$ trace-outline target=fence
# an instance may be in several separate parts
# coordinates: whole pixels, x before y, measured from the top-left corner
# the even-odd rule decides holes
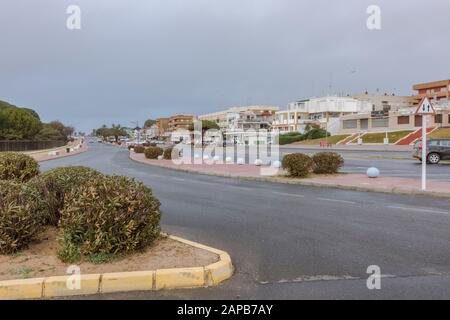
[[[6,140],[0,140],[0,152],[7,151],[31,151],[38,150],[55,148],[63,146],[66,144],[64,141],[43,141],[21,140],[17,141],[13,140],[4,141]]]

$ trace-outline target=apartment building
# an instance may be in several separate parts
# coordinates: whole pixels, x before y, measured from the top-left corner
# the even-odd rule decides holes
[[[159,118],[157,119],[156,120],[156,125],[158,133],[158,136],[163,137],[163,136],[167,136],[167,134],[169,130],[169,118]]]
[[[412,96],[398,96],[394,94],[390,94],[386,93],[382,94],[373,94],[366,92],[365,93],[353,95],[349,96],[360,101],[368,102],[373,106],[371,111],[386,112],[393,111],[413,107],[415,100]]]
[[[257,105],[253,106],[248,106],[232,107],[222,111],[197,116],[199,120],[207,120],[216,122],[222,130],[247,129],[259,129],[265,127],[269,127],[274,119],[275,113],[280,108],[273,106],[266,106]]]
[[[188,141],[191,139],[191,135],[186,132],[192,124],[195,117],[191,114],[176,114],[169,117],[168,126],[168,135],[170,136],[170,140],[175,143],[183,141]]]
[[[286,110],[276,112],[276,119],[273,123],[273,128],[278,129],[281,133],[286,132],[295,132],[293,131],[303,132],[308,124],[317,124],[332,134],[337,133],[340,129],[340,119],[343,115],[370,112],[374,105],[367,101],[362,101],[351,97],[329,96],[320,97],[297,101],[289,104]]]
[[[435,102],[439,101],[443,101],[447,102],[450,101],[450,80],[442,80],[440,81],[429,82],[427,83],[415,84],[412,89],[416,91],[414,96],[415,104],[418,104],[424,97],[428,97],[430,99],[435,101]]]
[[[225,139],[228,141],[239,144],[244,143],[254,144],[254,138],[250,137],[250,131],[258,131],[264,129],[269,131],[275,118],[275,113],[280,109],[275,106],[254,105],[252,106],[248,106],[232,107],[225,110],[199,116],[198,120],[207,120],[216,122],[219,126],[221,130],[225,135]],[[257,143],[263,143],[268,141],[260,141]]]
[[[344,134],[362,132],[386,132],[406,130],[416,130],[422,127],[422,117],[415,114],[417,106],[424,97],[428,97],[431,101],[436,111],[436,115],[428,118],[428,128],[446,126],[450,126],[450,106],[449,102],[450,92],[450,80],[443,81],[438,81],[413,85],[413,90],[417,91],[412,97],[399,97],[395,98],[392,96],[381,97],[382,105],[390,105],[386,108],[375,108],[372,112],[353,115],[348,115],[341,117],[341,129],[339,133]],[[380,100],[368,98],[371,102]]]
[[[169,117],[168,126],[168,131],[171,132],[175,131],[178,129],[183,129],[188,130],[190,125],[193,123],[194,117],[192,114],[176,114]]]

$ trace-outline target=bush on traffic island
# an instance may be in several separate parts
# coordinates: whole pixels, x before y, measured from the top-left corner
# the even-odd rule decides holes
[[[159,147],[148,147],[145,151],[145,157],[149,159],[158,159],[159,156],[163,155],[163,149]]]
[[[293,154],[289,154],[285,156],[282,161],[282,165],[283,169],[287,170],[290,176],[295,177],[307,177],[312,171],[314,166],[314,162],[308,155],[300,153],[295,153]]]
[[[315,154],[312,158],[314,165],[314,173],[319,174],[334,174],[338,173],[339,169],[344,165],[344,161],[343,157],[339,154],[334,152],[320,152]]]
[[[36,238],[37,234],[42,230],[42,213],[44,209],[43,204],[44,199],[40,198],[34,189],[29,187],[25,184],[20,183],[10,180],[0,181],[0,254],[12,254],[25,247]]]
[[[62,210],[60,223],[61,233],[60,240],[62,247],[58,255],[63,261],[75,262],[82,256],[89,256],[101,254],[126,254],[145,247],[153,243],[160,233],[160,202],[152,195],[152,191],[142,183],[130,178],[119,176],[105,176],[99,179],[94,179],[74,189],[66,195],[64,206]]]
[[[135,147],[134,145],[134,152],[137,153],[141,154],[144,153],[146,148],[144,146],[140,145],[136,145]]]
[[[22,153],[12,152],[0,152],[0,180],[13,180],[17,182],[24,182],[39,174],[39,163],[30,156]]]
[[[73,166],[71,167],[61,167],[50,170],[39,175],[30,180],[27,185],[35,190],[40,196],[40,198],[45,199],[45,205],[46,209],[43,214],[43,218],[44,224],[57,226],[60,219],[60,212],[64,204],[64,200],[67,193],[92,179],[97,179],[103,176],[101,173],[91,168],[79,166]]]

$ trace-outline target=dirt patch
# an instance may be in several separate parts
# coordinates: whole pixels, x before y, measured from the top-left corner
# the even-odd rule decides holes
[[[77,264],[80,268],[82,274],[151,270],[168,268],[205,266],[218,261],[218,256],[210,252],[190,246],[166,237],[161,237],[153,246],[148,248],[141,252],[117,258],[110,262],[103,264],[97,264],[87,261],[83,261]],[[57,229],[52,227],[43,232],[38,241],[32,244],[26,249],[14,255],[0,255],[0,280],[4,280],[53,276],[66,275],[69,264],[62,263],[57,257],[57,252],[59,248],[59,244],[56,239],[57,237]]]

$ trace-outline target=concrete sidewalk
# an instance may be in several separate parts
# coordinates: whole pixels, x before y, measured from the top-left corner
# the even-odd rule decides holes
[[[282,168],[278,170],[278,175],[274,176],[265,176],[261,174],[261,167],[250,165],[224,164],[184,164],[178,165],[169,160],[154,160],[146,159],[144,154],[137,154],[130,151],[130,159],[142,163],[170,169],[194,173],[251,180],[255,180],[322,187],[328,187],[360,191],[389,193],[415,195],[428,195],[440,197],[450,198],[450,182],[433,180],[429,180],[427,191],[422,191],[420,180],[407,178],[383,176],[373,179],[361,174],[314,175],[308,178],[301,179],[288,177]]]
[[[59,148],[37,151],[29,152],[25,153],[27,154],[35,159],[36,161],[41,162],[71,156],[84,152],[88,150],[88,148],[86,144],[79,144],[79,148],[75,149],[76,144],[74,144],[70,146],[64,146]],[[66,152],[66,148],[70,148],[74,150],[69,153]],[[51,155],[50,152],[56,152],[56,154]]]

